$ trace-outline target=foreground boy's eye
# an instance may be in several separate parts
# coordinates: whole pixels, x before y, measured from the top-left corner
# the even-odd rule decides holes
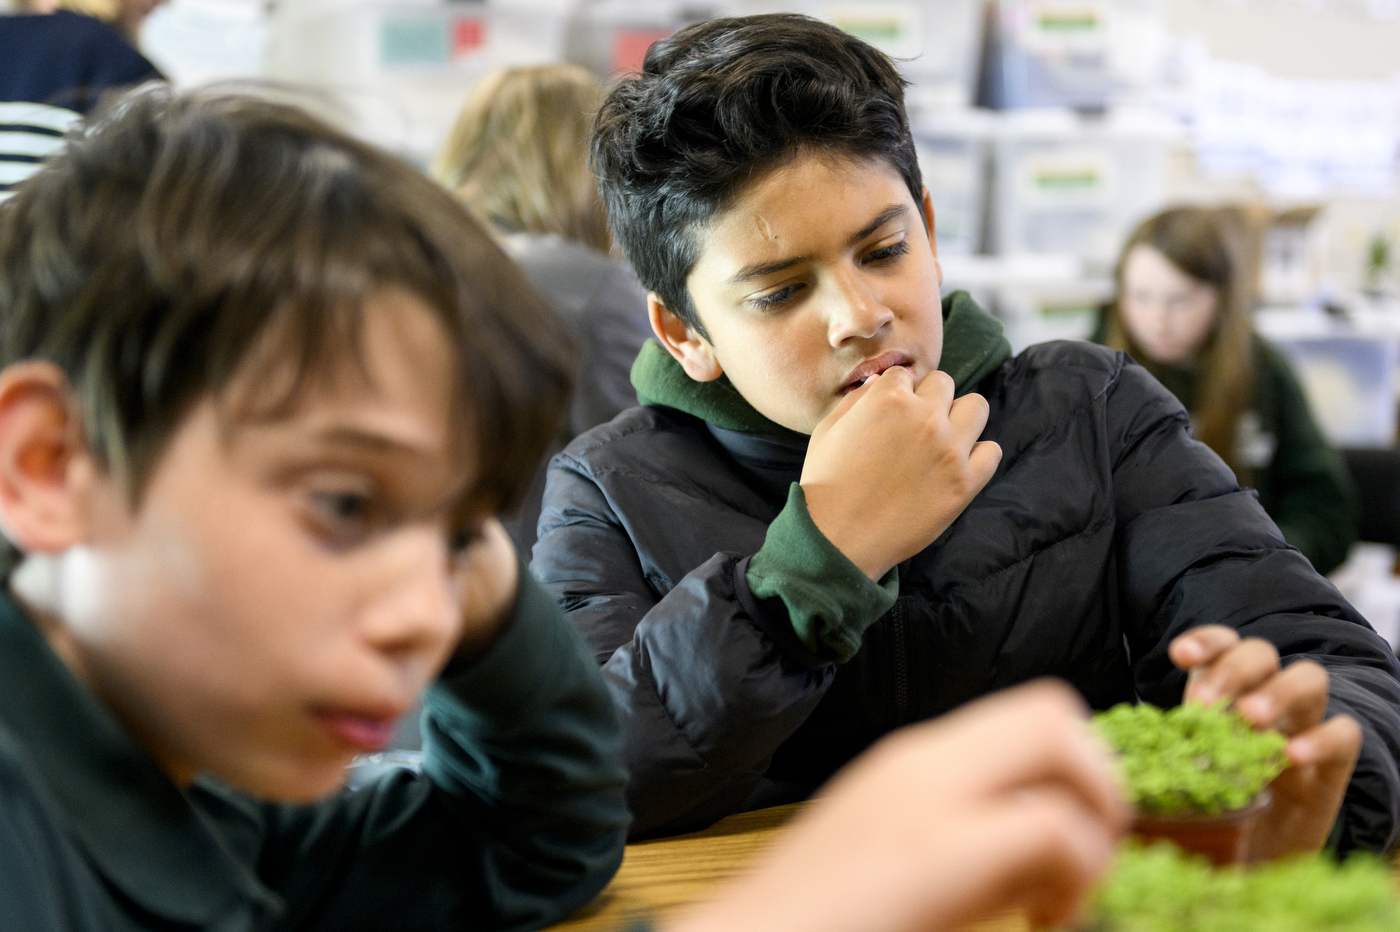
[[[319,529],[336,543],[351,543],[362,538],[369,532],[373,511],[373,502],[371,496],[365,493],[348,491],[315,492],[311,496],[312,512]]]
[[[481,527],[464,527],[453,530],[449,535],[449,548],[455,554],[460,554],[482,539],[483,535]]]

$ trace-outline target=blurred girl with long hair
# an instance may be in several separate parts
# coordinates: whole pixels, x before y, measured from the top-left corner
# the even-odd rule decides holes
[[[1116,271],[1117,291],[1097,338],[1110,347],[1126,350],[1178,398],[1190,413],[1194,434],[1232,468],[1242,486],[1257,488],[1261,503],[1289,542],[1309,558],[1320,573],[1328,573],[1342,562],[1355,536],[1355,492],[1339,454],[1328,445],[1311,414],[1303,392],[1285,356],[1254,332],[1251,316],[1254,291],[1242,266],[1234,236],[1238,226],[1226,211],[1180,206],[1145,220],[1126,241]]]

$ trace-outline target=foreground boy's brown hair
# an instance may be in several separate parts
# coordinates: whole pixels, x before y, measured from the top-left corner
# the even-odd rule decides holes
[[[245,363],[270,368],[290,357],[297,361],[291,385],[271,384],[244,414],[272,413],[294,401],[307,382],[325,376],[357,353],[362,303],[371,292],[398,287],[423,299],[450,336],[458,376],[459,421],[478,463],[480,504],[492,511],[511,506],[520,495],[562,412],[571,384],[572,349],[565,331],[488,236],[442,189],[402,162],[331,129],[293,107],[233,94],[178,96],[158,90],[134,96],[72,140],[66,152],[5,205],[0,231],[0,367],[22,359],[44,359],[60,365],[81,402],[88,442],[97,457],[139,493],[141,483],[190,404],[202,394],[219,395]]]

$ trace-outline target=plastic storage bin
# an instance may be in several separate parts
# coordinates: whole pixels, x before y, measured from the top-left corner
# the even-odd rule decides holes
[[[1165,199],[1167,160],[1177,129],[1163,118],[1140,113],[1112,112],[1104,117],[1083,117],[1066,110],[1027,110],[1005,113],[1000,123],[995,147],[993,251],[1003,254],[1030,253],[1069,253],[1099,271],[1113,264],[1120,244],[1134,224],[1162,207]]]
[[[895,58],[901,71],[912,84],[906,93],[906,105],[914,117],[944,109],[967,107],[973,103],[982,38],[982,0],[788,0],[725,0],[715,4],[715,11],[729,16],[773,12],[799,12],[827,21],[863,39]]]
[[[1112,296],[1113,284],[1109,277],[1086,275],[1081,263],[1067,255],[1021,255],[1014,256],[950,256],[941,260],[944,272],[943,294],[960,289],[966,289],[978,303],[1001,319],[1013,350],[1019,352],[1031,344],[1060,339],[1086,339],[1091,335],[1100,306]]]
[[[1275,339],[1275,344],[1288,355],[1303,386],[1318,424],[1332,444],[1347,447],[1389,447],[1395,444],[1397,413],[1397,370],[1400,366],[1400,343],[1393,337],[1369,336],[1331,336]]]
[[[1160,0],[1001,0],[998,7],[987,103],[1002,108],[1063,106],[1079,109],[1097,109],[1138,99],[1159,76],[1167,45]]]
[[[244,0],[184,0],[157,8],[143,26],[141,34],[141,50],[178,86],[184,87],[215,81],[257,79],[263,75],[270,17],[265,5]]]
[[[899,60],[901,70],[912,84],[907,94],[907,106],[915,116],[972,105],[975,91],[982,25],[980,0],[923,0],[919,2],[822,3],[814,14],[868,41]]]
[[[1059,278],[1036,273],[1034,268],[1017,270],[1015,260],[997,293],[995,312],[1004,322],[1007,337],[1016,353],[1033,344],[1055,340],[1086,340],[1092,335],[1101,306],[1113,297],[1113,281],[1106,277],[1091,277],[1081,274]]]
[[[565,57],[602,75],[638,68],[648,45],[684,26],[712,16],[783,12],[798,12],[832,23],[862,38],[894,57],[911,86],[906,93],[906,104],[913,115],[970,106],[975,88],[982,27],[980,0],[878,0],[858,3],[833,0],[597,0],[581,4],[568,28]]]
[[[646,51],[653,42],[670,35],[680,28],[719,11],[717,7],[662,0],[602,0],[581,5],[571,18],[566,32],[564,53],[567,60],[588,68],[601,77],[621,72],[639,70]]]
[[[1393,447],[1396,441],[1397,394],[1400,390],[1400,322],[1387,315],[1339,321],[1314,308],[1266,308],[1255,314],[1256,329],[1290,358],[1319,426],[1332,444],[1342,447]]]
[[[982,243],[991,145],[997,122],[991,112],[966,109],[945,112],[916,121],[912,128],[923,181],[930,191],[935,211],[936,238],[940,257],[978,254]]]

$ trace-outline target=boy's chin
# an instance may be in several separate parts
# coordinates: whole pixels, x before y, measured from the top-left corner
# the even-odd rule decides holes
[[[237,772],[223,773],[215,772],[211,775],[245,793],[267,801],[290,803],[312,803],[335,793],[345,785],[352,754],[326,760],[308,761],[303,758],[283,765],[241,769]]]

